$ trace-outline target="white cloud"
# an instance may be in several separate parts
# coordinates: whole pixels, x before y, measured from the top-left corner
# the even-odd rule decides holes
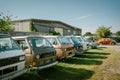
[[[86,15],[78,17],[76,18],[70,20],[72,21],[76,21],[88,18],[94,15],[90,14],[88,15]]]
[[[88,15],[86,16],[82,16],[77,19],[84,19],[89,17],[93,15]]]

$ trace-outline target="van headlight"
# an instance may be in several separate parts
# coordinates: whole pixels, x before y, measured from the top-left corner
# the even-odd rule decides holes
[[[67,49],[64,49],[64,51],[67,51]]]
[[[78,48],[80,47],[76,47],[76,50],[80,49]]]
[[[25,56],[20,56],[19,59],[20,61],[25,60]]]
[[[36,58],[39,59],[40,59],[40,55],[37,55]]]
[[[79,47],[76,48],[79,49]]]

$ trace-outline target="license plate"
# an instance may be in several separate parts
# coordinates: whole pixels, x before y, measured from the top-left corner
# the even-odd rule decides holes
[[[46,60],[45,62],[46,64],[51,62],[51,60]]]

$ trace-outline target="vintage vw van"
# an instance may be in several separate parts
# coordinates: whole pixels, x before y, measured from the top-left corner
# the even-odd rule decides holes
[[[54,65],[58,63],[58,61],[56,61],[56,52],[52,45],[51,45],[47,39],[43,37],[27,36],[20,36],[18,37],[13,37],[14,40],[18,43],[25,53],[26,57],[26,66],[28,69],[32,68],[30,69],[34,69],[38,70],[53,66]]]
[[[0,80],[9,80],[14,78],[26,72],[25,65],[25,55],[24,53],[18,46],[14,41],[15,40],[12,40],[11,36],[3,34],[0,34]]]
[[[84,38],[86,37],[80,36],[75,36],[82,42],[84,51],[87,51],[91,49],[90,43]]]
[[[58,60],[59,59],[66,58],[74,56],[76,51],[72,44],[68,41],[66,37],[62,36],[44,36],[46,39],[47,37],[47,39],[53,46],[56,50],[56,55]]]
[[[75,55],[79,55],[83,53],[84,53],[83,46],[82,44],[77,37],[73,36],[66,36],[66,37],[74,46],[77,51],[75,54]]]

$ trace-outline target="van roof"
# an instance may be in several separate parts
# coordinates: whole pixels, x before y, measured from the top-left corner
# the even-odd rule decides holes
[[[8,34],[0,34],[1,35],[6,35],[11,36]]]
[[[0,34],[0,36],[4,36],[11,37],[9,34]]]
[[[51,35],[53,36],[42,36],[46,38],[52,38],[50,37],[55,38],[59,36],[55,36]]]
[[[31,37],[43,37],[41,36],[16,36],[11,38],[16,39],[23,39]]]

